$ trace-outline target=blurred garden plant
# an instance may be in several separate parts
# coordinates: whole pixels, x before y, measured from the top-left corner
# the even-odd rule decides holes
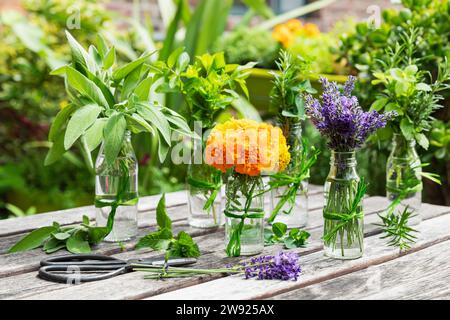
[[[64,35],[67,20],[72,12],[67,9],[76,6],[83,28],[74,31],[82,42],[93,40],[95,35],[110,21],[110,14],[104,9],[102,1],[48,0],[24,0],[20,2],[27,16],[11,11],[3,11],[0,17],[0,37],[2,41],[0,48],[0,116],[2,120],[0,126],[0,173],[3,183],[0,189],[0,217],[8,217],[8,212],[1,209],[1,203],[10,203],[24,209],[35,205],[38,212],[82,205],[90,200],[89,191],[92,190],[91,177],[76,152],[70,152],[65,155],[64,162],[49,169],[43,166],[45,151],[51,146],[45,142],[49,127],[50,120],[56,112],[67,105],[63,81],[48,74],[52,69],[62,65],[69,58],[70,50]],[[76,172],[67,168],[71,166],[77,168]],[[5,174],[10,177],[6,179]]]

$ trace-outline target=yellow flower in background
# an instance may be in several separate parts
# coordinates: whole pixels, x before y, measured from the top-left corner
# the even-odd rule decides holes
[[[319,30],[318,26],[312,23],[307,23],[303,26],[303,30],[302,31],[309,37],[311,37],[316,36],[320,34],[320,30]]]
[[[252,176],[260,175],[262,172],[271,173],[282,172],[290,162],[290,156],[285,138],[282,133],[281,129],[268,124],[245,119],[238,120],[232,119],[222,124],[218,124],[211,132],[208,138],[206,146],[205,155],[206,163],[224,172],[228,169],[233,168],[236,172]]]
[[[303,24],[300,20],[295,19],[291,19],[285,23],[277,25],[274,29],[272,33],[273,38],[280,42],[284,48],[290,47],[295,41],[296,37],[314,37],[320,34],[320,31],[316,24],[310,23]]]

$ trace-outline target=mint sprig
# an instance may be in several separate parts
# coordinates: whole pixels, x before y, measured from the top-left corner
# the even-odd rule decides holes
[[[287,228],[286,224],[279,222],[273,224],[271,229],[269,228],[265,228],[264,233],[265,242],[265,246],[270,246],[279,243],[283,243],[287,249],[291,249],[305,246],[308,238],[310,237],[310,233],[306,231],[294,228],[287,232]]]
[[[200,251],[197,244],[187,232],[181,230],[175,238],[172,229],[172,222],[167,212],[165,204],[165,194],[163,194],[157,206],[156,213],[156,218],[158,226],[158,231],[148,234],[140,239],[136,245],[136,249],[151,248],[158,251],[163,250],[166,252],[166,258],[173,257],[196,257],[200,256]]]

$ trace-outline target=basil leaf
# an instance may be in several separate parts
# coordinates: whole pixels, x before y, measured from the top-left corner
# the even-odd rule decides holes
[[[75,232],[71,237],[67,239],[66,246],[68,251],[75,254],[78,253],[87,253],[91,252],[91,250],[88,241],[85,240],[87,233],[84,231],[78,230],[80,231]]]
[[[108,120],[105,127],[103,131],[105,154],[106,162],[109,164],[113,164],[122,146],[126,128],[126,121],[123,114],[115,112]]]
[[[34,249],[41,246],[44,242],[46,240],[49,238],[51,234],[57,230],[57,228],[53,226],[47,226],[35,230],[30,233],[21,239],[21,240],[8,250],[9,253],[24,251]]]
[[[168,215],[165,205],[165,194],[163,194],[160,199],[158,203],[156,211],[156,215],[157,223],[160,229],[164,229],[165,228],[169,230],[171,230],[172,222],[169,216]]]
[[[149,77],[141,81],[134,89],[133,93],[138,97],[139,101],[147,101],[149,98],[150,90],[151,86],[153,83],[153,78]]]
[[[149,248],[151,248],[155,250],[164,250],[168,249],[172,240],[173,236],[171,230],[167,229],[162,229],[162,230],[152,233],[149,234],[140,239],[136,245],[136,249]]]
[[[90,126],[94,124],[98,116],[101,112],[102,108],[95,104],[90,104],[85,106],[84,106],[74,112],[71,118],[68,123],[64,139],[64,147],[67,151],[73,144]]]
[[[88,229],[88,233],[89,243],[93,244],[97,244],[101,242],[108,234],[109,232],[107,227],[89,227]]]

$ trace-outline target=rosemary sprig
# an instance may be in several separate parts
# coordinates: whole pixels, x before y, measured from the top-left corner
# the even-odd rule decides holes
[[[401,202],[407,198],[409,194],[422,191],[422,182],[417,177],[415,173],[415,169],[425,167],[429,165],[429,163],[424,163],[413,167],[405,174],[402,187],[398,190],[399,192],[398,196],[391,202],[387,208],[385,216],[378,214],[383,224],[377,224],[375,225],[382,227],[384,235],[380,238],[385,239],[389,239],[388,245],[398,247],[400,251],[409,250],[416,241],[417,237],[413,233],[419,234],[418,230],[414,229],[409,226],[409,220],[417,215],[413,210],[409,210],[409,206],[406,206],[404,210],[400,213],[396,213],[396,209]],[[440,176],[438,174],[427,172],[421,172],[420,175],[425,178],[436,183],[441,184]]]
[[[345,229],[347,225],[351,223],[355,220],[363,217],[363,212],[360,208],[363,199],[367,189],[367,186],[363,178],[358,182],[358,183],[355,195],[352,202],[350,207],[347,213],[327,212],[327,208],[325,206],[323,215],[325,219],[334,220],[339,221],[339,223],[331,229],[322,237],[325,243],[335,243],[337,235]]]
[[[382,227],[384,234],[380,239],[389,239],[388,245],[398,247],[400,251],[409,250],[415,242],[417,238],[414,234],[419,232],[415,229],[411,228],[408,224],[409,224],[409,219],[415,217],[414,211],[410,210],[408,205],[402,212],[401,214],[396,214],[393,209],[385,216],[378,214],[383,223],[375,225]]]

